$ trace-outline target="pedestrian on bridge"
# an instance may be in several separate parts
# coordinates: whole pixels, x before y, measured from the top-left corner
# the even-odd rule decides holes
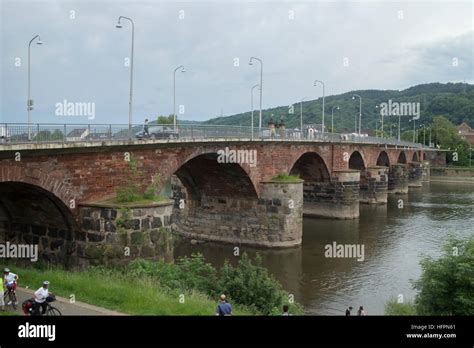
[[[145,119],[143,129],[143,133],[144,131],[143,136],[147,135],[145,136],[149,137],[149,130],[148,123],[148,119]]]

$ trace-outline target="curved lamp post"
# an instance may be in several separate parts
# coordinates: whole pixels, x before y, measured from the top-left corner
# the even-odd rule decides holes
[[[176,123],[177,125],[176,118],[176,72],[181,69],[181,71],[182,73],[187,72],[186,71],[183,65],[181,65],[174,69],[173,78],[173,118],[174,130],[176,133]]]
[[[340,110],[340,107],[338,106],[334,106],[332,107],[331,120],[331,133],[334,133],[333,120],[334,113],[334,109],[339,110]]]
[[[31,73],[30,54],[31,46],[32,42],[36,39],[38,39],[37,42],[38,45],[42,45],[43,43],[41,40],[40,35],[36,35],[29,41],[28,48],[28,97],[27,101],[28,121],[28,140],[31,140],[31,110],[33,110],[33,100],[31,100]]]
[[[302,104],[305,99],[307,99],[307,97],[305,97],[301,99],[300,104],[300,131],[302,135],[303,133],[303,117],[302,108]]]
[[[251,57],[248,64],[251,65],[253,65],[253,60],[255,60],[259,62],[260,64],[260,88],[260,93],[259,112],[259,133],[261,137],[262,117],[262,104],[263,76],[263,61],[259,58],[255,57]]]
[[[133,83],[134,51],[134,23],[132,19],[128,17],[123,16],[119,16],[118,21],[116,25],[116,28],[123,28],[123,24],[122,26],[121,22],[122,19],[127,20],[131,23],[132,28],[131,49],[131,60],[130,79],[130,83],[129,104],[129,138],[131,138],[132,120],[132,111],[133,89]]]
[[[323,98],[322,115],[322,128],[321,133],[324,134],[325,118],[325,86],[324,82],[319,80],[315,80],[314,82],[314,86],[317,86],[318,83],[322,84],[323,90]]]
[[[355,100],[356,97],[358,97],[360,102],[359,111],[359,129],[358,133],[360,136],[361,132],[361,115],[362,103],[362,99],[360,95],[354,94],[352,98],[352,100]]]
[[[253,92],[256,87],[259,87],[259,84],[255,84],[251,89],[251,138],[253,141],[254,135],[254,115],[253,98]]]

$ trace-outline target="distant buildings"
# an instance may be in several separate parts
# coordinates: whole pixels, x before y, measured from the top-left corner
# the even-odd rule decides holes
[[[471,128],[468,124],[464,122],[459,126],[458,127],[458,132],[460,135],[462,137],[468,141],[468,142],[471,146],[474,145],[474,129]]]

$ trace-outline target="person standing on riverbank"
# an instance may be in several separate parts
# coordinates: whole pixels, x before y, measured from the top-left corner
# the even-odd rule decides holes
[[[366,315],[366,311],[364,310],[363,306],[360,306],[358,311],[357,314],[359,316],[364,316]]]
[[[352,312],[353,307],[349,306],[351,307],[348,307],[348,309],[346,309],[345,315],[348,316],[352,315],[351,314],[351,310]]]
[[[284,306],[283,304],[283,311],[282,316],[290,316],[289,311],[289,306],[285,304]]]
[[[232,314],[232,307],[230,303],[226,300],[226,295],[222,294],[220,297],[220,301],[217,306],[216,312],[216,316],[231,316]]]

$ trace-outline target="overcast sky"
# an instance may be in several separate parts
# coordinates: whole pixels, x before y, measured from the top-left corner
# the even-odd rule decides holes
[[[95,103],[96,112],[95,123],[128,123],[129,68],[123,63],[130,55],[131,27],[126,21],[122,29],[115,29],[118,15],[131,17],[135,24],[134,100],[133,104],[134,122],[140,123],[146,117],[155,119],[158,114],[172,114],[173,69],[183,63],[188,71],[177,74],[177,105],[184,105],[184,120],[203,120],[223,114],[228,115],[250,110],[250,87],[259,82],[260,66],[247,64],[250,56],[260,57],[264,63],[263,108],[290,104],[306,97],[313,99],[321,96],[321,87],[313,87],[314,78],[326,82],[326,96],[356,89],[403,89],[420,83],[437,82],[474,82],[473,66],[474,50],[473,28],[474,10],[472,1],[413,1],[407,2],[385,1],[320,1],[285,2],[213,1],[43,1],[1,0],[1,122],[27,122],[27,50],[29,39],[39,33],[44,44],[31,46],[31,82],[35,109],[32,113],[33,122],[72,123],[88,123],[87,117],[55,116],[56,103],[64,101]],[[239,59],[239,66],[234,66],[235,58]]]

